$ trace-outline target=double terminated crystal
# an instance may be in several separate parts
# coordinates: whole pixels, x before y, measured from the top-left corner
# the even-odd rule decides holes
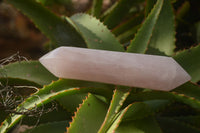
[[[168,91],[175,88],[191,79],[187,73],[173,58],[169,57],[149,55],[128,53],[122,52],[117,52],[101,50],[88,49],[84,48],[66,47],[60,47],[47,54],[40,58],[40,62],[51,72],[58,77],[64,78],[75,79],[108,83],[127,86],[146,88],[158,90]]]

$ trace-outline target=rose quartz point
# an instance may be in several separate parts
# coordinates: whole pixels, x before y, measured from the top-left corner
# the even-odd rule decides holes
[[[62,78],[83,80],[99,82],[107,83],[126,86],[136,87],[147,88],[155,90],[169,91],[192,79],[188,74],[174,59],[170,57],[150,55],[119,52],[100,50],[88,49],[84,48],[66,47],[60,47],[43,56],[39,60],[46,68],[56,76]]]

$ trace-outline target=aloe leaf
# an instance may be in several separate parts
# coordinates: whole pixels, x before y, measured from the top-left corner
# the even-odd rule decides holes
[[[163,51],[162,53],[159,49],[151,47],[152,46],[149,46],[145,53],[146,54],[154,55],[167,56]]]
[[[46,85],[52,82],[52,80],[57,80],[57,78],[53,75],[37,61],[20,61],[22,62],[17,62],[9,64],[0,69],[0,78],[12,78],[26,80],[33,82],[42,86],[45,85]],[[12,82],[12,80],[9,80],[9,82]]]
[[[198,115],[192,115],[190,116],[181,116],[173,117],[173,119],[179,121],[183,123],[183,122],[188,125],[198,128],[199,128],[200,122],[200,116]]]
[[[176,93],[177,92],[173,92],[170,94],[174,97],[170,100],[174,100],[188,105],[195,109],[199,109],[200,107],[200,101],[197,99],[193,97],[188,96],[188,95]]]
[[[116,51],[124,51],[123,47],[122,46],[116,39],[112,33],[108,30],[106,26],[103,25],[100,21],[93,17],[86,14],[77,14],[73,16],[72,15],[71,19],[79,30],[80,32],[87,44],[87,47],[93,49],[98,49]]]
[[[189,1],[185,1],[177,10],[176,15],[177,22],[179,25],[179,22],[184,22],[184,20],[185,14],[186,16],[190,8],[190,2]]]
[[[200,21],[196,23],[195,26],[197,30],[196,31],[196,40],[199,45],[200,41]]]
[[[74,117],[72,123],[70,123],[70,127],[67,130],[68,133],[80,133],[78,132],[85,133],[93,133],[97,132],[101,125],[103,121],[106,114],[108,108],[107,104],[102,101],[93,95],[91,94],[89,94],[85,101],[84,99],[84,101],[83,104],[81,104]]]
[[[115,132],[116,133],[128,133],[133,132],[142,133],[146,132],[144,133],[162,133],[162,132],[154,117],[150,116],[146,118],[133,121],[129,121],[121,122],[121,123]]]
[[[142,102],[134,102],[128,109],[124,115],[122,121],[136,120],[145,118],[146,117],[154,114],[154,113],[148,105]]]
[[[122,43],[126,43],[130,41],[135,35],[135,34],[141,25],[136,25],[138,26],[133,27],[125,32],[119,35],[117,38],[120,42],[120,43],[124,44]]]
[[[190,75],[192,77],[191,81],[194,82],[198,82],[200,79],[200,54],[199,56],[200,50],[200,45],[197,46],[190,49],[179,52],[173,57]]]
[[[173,119],[172,118],[164,117],[160,117],[156,119],[158,120],[160,126],[164,133],[173,133],[177,132],[186,133],[199,133],[200,131],[200,130],[184,123]]]
[[[112,102],[111,100],[110,106],[107,113],[104,121],[101,127],[98,132],[99,133],[105,133],[111,125],[111,124],[113,121],[115,116],[119,113],[120,109],[130,92],[130,89],[126,87],[125,89],[123,86],[123,88],[119,86],[119,87],[116,88],[113,95]]]
[[[172,101],[168,100],[147,100],[149,101],[144,101],[144,103],[148,105],[151,109],[152,111],[156,113],[157,112],[159,112],[164,109],[172,103]]]
[[[154,91],[149,91],[145,92],[141,92],[134,94],[130,94],[130,95],[127,99],[128,102],[129,100],[129,103],[137,101],[141,101],[158,100],[165,100],[176,101],[187,104],[188,105],[196,109],[199,109],[200,107],[200,101],[196,98],[191,93],[187,95],[186,93],[179,93],[175,91],[171,92]],[[200,88],[199,86],[195,86],[198,88]]]
[[[26,130],[26,131],[22,133],[31,133],[29,132],[34,133],[42,133],[46,132],[51,133],[64,133],[66,130],[65,126],[66,127],[68,125],[69,121],[61,121],[57,122],[53,122],[44,124],[42,124],[38,126],[33,129]]]
[[[145,13],[145,17],[147,17],[151,11],[155,4],[157,0],[146,0]]]
[[[145,53],[146,50],[148,46],[148,44],[151,38],[154,28],[163,5],[163,0],[157,0],[157,2],[154,7],[151,11],[151,12],[146,19],[137,33],[134,38],[131,42],[130,46],[128,47],[127,52],[141,53]]]
[[[126,16],[129,11],[133,6],[133,5],[144,1],[138,0],[131,0],[133,1],[127,0],[118,0],[120,1],[116,2],[114,6],[110,8],[112,8],[112,12],[111,10],[104,20],[104,24],[107,25],[108,28],[111,29],[118,25],[124,17],[125,16]]]
[[[5,77],[0,77],[0,84],[2,84],[4,86],[30,86],[40,88],[42,87],[42,85],[35,83],[35,82],[24,79],[17,78]]]
[[[188,82],[179,87],[173,90],[173,92],[175,92],[179,94],[184,94],[186,96],[192,97],[200,101],[200,86],[191,82]]]
[[[80,35],[71,24],[63,20],[59,17],[52,13],[47,9],[40,4],[36,2],[33,0],[5,0],[8,2],[13,5],[17,8],[19,9],[32,20],[39,29],[49,38],[50,38],[53,43],[57,46],[70,46],[85,47],[85,43],[81,36]]]
[[[113,126],[115,126],[115,128],[111,127],[108,132],[125,133],[134,132],[157,133],[161,133],[161,131],[153,115],[153,113],[151,109],[144,103],[138,103],[140,102],[131,104],[121,112],[124,114],[121,114],[118,116],[122,118],[120,119],[115,119],[121,122],[117,123],[113,123]]]
[[[175,92],[173,92],[170,94],[174,97],[170,100],[174,100],[180,102],[181,102],[190,106],[195,109],[199,109],[200,107],[200,101],[199,100],[195,98],[185,94],[181,94],[180,92],[180,94]]]
[[[72,114],[65,109],[58,103],[55,101],[51,101],[53,102],[50,102],[44,105],[40,108],[39,107],[37,111],[41,113],[41,116],[37,117],[39,116],[24,116],[22,121],[22,125],[27,125],[31,127],[32,126],[36,126],[37,123],[37,126],[41,124],[49,123],[53,122],[66,121],[66,120],[71,121]],[[48,110],[48,113],[45,112]],[[65,126],[66,128],[66,125]]]
[[[139,14],[133,16],[133,17],[126,21],[121,24],[112,30],[112,34],[113,33],[117,36],[118,36],[123,33],[130,29],[130,27],[134,27],[140,24],[141,24],[142,20],[144,19],[144,15],[141,13]]]
[[[58,101],[64,109],[71,113],[72,116],[74,113],[85,98],[88,94],[86,93],[82,93],[80,94],[75,94],[61,97],[61,98],[56,99],[56,101]],[[95,96],[104,101],[107,103],[110,99],[108,99],[104,97],[99,95],[95,95]]]
[[[111,124],[108,130],[107,133],[111,133],[116,130],[119,125],[120,124],[122,119],[124,115],[132,104],[129,104],[126,108],[119,112],[117,116],[116,114],[116,117],[112,124],[112,126]]]
[[[98,18],[99,18],[99,17],[101,13],[102,6],[103,0],[93,0],[92,9],[92,15]]]
[[[92,93],[101,95],[106,97],[109,98],[112,93],[112,85],[103,84],[99,83],[82,81],[74,80],[60,79],[60,80],[53,82],[50,85],[46,86],[45,86],[37,92],[32,95],[28,98],[21,104],[16,108],[16,111],[19,112],[24,112],[24,108],[28,110],[30,110],[35,107],[39,107],[50,102],[55,99],[59,98],[63,96],[76,94],[81,93],[86,93],[90,92]],[[13,115],[9,115],[2,123],[0,127],[0,132],[2,132],[3,133],[8,131],[8,129],[15,125],[24,115],[23,115],[11,114]]]
[[[68,111],[72,113],[76,111],[76,110],[79,105],[80,104],[81,104],[83,99],[87,96],[87,93],[82,93],[84,94],[76,94],[68,96],[65,96],[57,99],[57,100],[62,106],[64,108]]]
[[[164,0],[164,2],[158,18],[156,23],[154,27],[153,33],[150,40],[149,45],[160,50],[162,52],[163,52],[168,55],[172,55],[175,48],[175,25],[173,11],[172,7],[171,2],[170,0]]]

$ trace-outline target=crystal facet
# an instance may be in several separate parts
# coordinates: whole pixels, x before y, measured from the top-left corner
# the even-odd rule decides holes
[[[128,86],[146,88],[157,90],[169,91],[186,82],[192,78],[188,74],[174,59],[170,57],[150,55],[119,52],[100,50],[88,49],[84,48],[66,47],[59,47],[40,58],[40,62],[51,72],[56,76],[62,78],[74,79],[92,81]]]

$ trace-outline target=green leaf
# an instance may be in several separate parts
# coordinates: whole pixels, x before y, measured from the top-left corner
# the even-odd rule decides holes
[[[55,101],[51,101],[53,102],[50,102],[44,105],[40,108],[39,107],[38,112],[43,113],[42,115],[38,117],[39,116],[25,116],[22,120],[22,125],[35,126],[36,123],[38,123],[38,125],[43,124],[54,122],[64,121],[68,120],[71,121],[72,114],[63,108],[60,104]],[[47,114],[45,111],[49,110],[50,110]],[[66,125],[65,126],[66,128]]]
[[[165,100],[176,101],[187,104],[188,105],[196,109],[200,109],[200,101],[194,97],[189,94],[188,95],[186,94],[179,93],[175,91],[171,92],[154,91],[148,91],[146,92],[141,92],[134,94],[130,94],[128,98],[127,99],[128,103],[139,101],[143,101],[156,100]],[[199,88],[200,90],[200,87],[196,86]]]
[[[163,52],[167,55],[172,55],[175,48],[175,23],[174,18],[173,11],[171,3],[171,0],[164,0],[164,2],[158,18],[156,23],[154,27],[153,33],[150,40],[149,44],[150,46],[158,49],[162,52]]]
[[[138,13],[140,14],[137,14],[128,20],[118,26],[112,30],[113,33],[117,36],[118,36],[123,33],[125,33],[128,29],[129,31],[131,27],[132,28],[141,24],[141,23],[144,18],[144,14],[142,13]]]
[[[105,98],[110,98],[110,97],[112,93],[112,88],[115,88],[111,85],[110,85],[99,83],[83,81],[74,80],[60,79],[60,80],[53,82],[50,85],[46,86],[45,86],[37,92],[32,95],[28,98],[21,104],[16,108],[16,111],[19,112],[23,112],[25,107],[26,110],[30,110],[37,106],[38,107],[43,106],[43,105],[48,103],[55,99],[59,98],[63,96],[71,95],[81,93],[86,93],[90,92],[92,93],[101,95],[107,97]],[[10,114],[2,123],[0,127],[0,132],[2,132],[3,133],[8,131],[8,129],[15,125],[24,115]]]
[[[67,130],[68,133],[93,133],[97,132],[101,125],[104,119],[108,108],[106,104],[102,101],[93,95],[91,94],[89,94],[87,98],[79,108],[75,114],[75,115],[72,122]]]
[[[190,9],[190,2],[188,1],[187,1],[183,2],[183,3],[177,10],[176,14],[177,24],[178,22],[177,26],[180,22],[184,22],[185,24],[184,19],[185,15],[186,16]]]
[[[63,107],[64,108],[68,111],[72,113],[74,113],[79,105],[80,104],[81,104],[83,99],[87,96],[87,93],[82,93],[84,94],[77,94],[66,96],[56,99]]]
[[[145,13],[146,18],[147,17],[151,11],[155,4],[157,0],[146,0]]]
[[[151,109],[151,110],[155,112],[159,112],[163,109],[164,109],[168,106],[170,106],[168,105],[172,102],[169,100],[147,100],[149,101],[144,101],[144,103],[148,105]]]
[[[99,133],[104,133],[108,130],[117,114],[119,113],[120,109],[130,92],[130,88],[124,87],[120,87],[120,86],[115,89],[111,103],[104,121],[101,127],[98,132]]]
[[[145,118],[145,117],[153,115],[154,113],[148,105],[142,102],[134,102],[128,109],[124,115],[122,121],[129,121],[141,119]]]
[[[198,128],[199,128],[200,122],[200,116],[198,115],[194,115],[192,116],[185,116],[173,117],[173,119],[179,121],[183,123],[183,122],[188,125]]]
[[[86,14],[77,14],[71,17],[71,18],[75,25],[76,25],[80,32],[87,44],[87,47],[93,49],[109,50],[114,51],[124,51],[124,50],[122,46],[116,39],[112,33],[107,29],[107,27],[103,25],[100,21],[93,17]]]
[[[188,82],[175,89],[173,91],[179,94],[184,94],[186,96],[194,98],[200,101],[200,86],[191,82]]]
[[[149,46],[145,53],[146,54],[154,55],[167,56],[164,52],[162,52],[158,49],[154,48],[150,46]]]
[[[70,46],[85,47],[85,43],[81,36],[80,35],[74,28],[71,24],[63,20],[59,17],[52,13],[47,9],[42,6],[42,5],[38,3],[33,0],[8,0],[6,1],[13,5],[17,8],[19,9],[32,20],[39,29],[49,38],[50,38],[54,45],[59,46]]]
[[[197,46],[190,49],[179,52],[173,57],[190,75],[192,77],[191,81],[194,82],[198,82],[200,79],[200,68],[199,70],[200,66],[200,45]]]
[[[158,17],[163,5],[163,0],[158,0],[154,7],[151,11],[151,12],[148,16],[144,22],[142,26],[139,30],[137,34],[135,36],[127,50],[127,52],[141,53],[145,53],[146,50],[148,46],[148,44],[152,35],[153,30],[158,18]]]
[[[31,81],[24,79],[19,79],[22,77],[18,78],[5,77],[1,77],[0,75],[0,83],[5,86],[30,86],[40,88],[43,86],[41,85],[40,85],[32,81]]]
[[[67,127],[69,122],[67,121],[60,121],[58,122],[54,122],[43,124],[42,124],[38,126],[33,129],[26,130],[26,131],[22,133],[31,133],[29,132],[34,133],[42,133],[46,132],[51,133],[64,133],[66,130],[66,125]]]
[[[188,105],[192,107],[192,108],[199,109],[200,109],[200,101],[197,99],[196,99],[193,97],[188,96],[188,95],[176,93],[177,92],[173,92],[170,94],[174,97],[170,100],[174,100]]]
[[[133,133],[131,132],[138,133],[162,133],[162,132],[154,117],[151,116],[146,118],[133,121],[126,121],[121,123],[115,132],[116,133]]]
[[[190,126],[186,124],[176,120],[170,118],[164,117],[160,117],[156,119],[158,120],[160,126],[164,133],[199,133],[200,131],[200,130]]]
[[[140,27],[142,25],[138,25],[134,27],[133,27],[122,34],[120,34],[117,38],[120,42],[121,43],[125,43],[130,41],[135,35],[135,34]]]
[[[104,24],[107,25],[108,28],[111,29],[118,25],[121,21],[127,14],[129,11],[133,6],[134,5],[140,2],[144,2],[140,0],[119,0],[119,1],[115,3],[115,6],[114,4],[112,8],[111,6],[112,10],[113,11],[109,12],[109,13],[104,20]]]
[[[53,75],[37,61],[23,61],[21,62],[17,62],[9,64],[0,69],[0,78],[13,78],[27,80],[35,83],[41,85],[41,86],[46,85],[52,82],[52,80],[57,80],[57,78]],[[12,82],[12,80],[9,80],[9,82]]]
[[[196,30],[196,40],[199,45],[200,42],[200,21],[195,24]]]
[[[109,132],[124,133],[136,132],[147,133],[161,133],[161,131],[154,117],[153,118],[153,113],[150,108],[146,104],[142,103],[133,103],[123,110],[127,110],[125,111],[121,111],[123,112],[123,116],[119,125],[116,129],[112,128],[115,130],[109,130]]]
[[[92,15],[98,18],[99,18],[99,17],[101,13],[102,6],[103,0],[93,0],[92,9]]]
[[[132,104],[129,105],[124,109],[117,114],[119,115],[116,115],[116,119],[115,117],[114,121],[108,130],[107,133],[111,133],[116,130],[116,129],[119,125],[120,124],[122,119],[124,115]]]

